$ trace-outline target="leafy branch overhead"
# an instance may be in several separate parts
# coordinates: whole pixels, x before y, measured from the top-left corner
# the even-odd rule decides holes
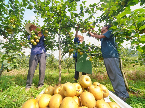
[[[1,62],[9,58],[13,58],[17,54],[23,54],[22,50],[29,47],[29,42],[27,38],[28,34],[25,29],[25,24],[29,22],[30,23],[35,23],[39,27],[38,22],[39,24],[39,17],[44,19],[44,23],[41,28],[44,35],[45,35],[45,39],[46,49],[51,50],[57,49],[59,45],[56,40],[56,36],[60,36],[61,43],[61,47],[63,51],[62,55],[69,52],[70,49],[74,49],[73,43],[74,33],[71,31],[75,29],[78,24],[80,26],[79,31],[82,33],[86,33],[92,29],[92,25],[94,28],[97,23],[113,24],[112,28],[116,36],[116,40],[119,45],[119,49],[124,40],[131,41],[132,46],[136,44],[136,49],[141,52],[140,58],[145,58],[145,47],[140,45],[145,43],[145,36],[140,34],[145,33],[145,17],[144,8],[137,9],[131,12],[131,7],[139,3],[142,7],[145,2],[144,0],[102,0],[98,3],[94,3],[89,5],[85,1],[75,0],[43,0],[45,1],[37,0],[21,0],[23,1],[15,0],[9,0],[8,2],[4,1],[0,1],[0,5],[1,9],[0,14],[1,14],[0,19],[0,35],[8,42],[0,43],[5,52],[0,60]],[[24,21],[24,13],[27,9],[33,11],[36,15],[36,21]],[[7,64],[5,68],[11,69],[18,66],[12,59],[10,62],[4,62]],[[98,50],[95,50],[94,45],[90,46],[91,45],[85,45],[93,48],[92,53],[97,53],[98,55]],[[98,10],[102,12],[101,16],[93,17],[98,14]],[[10,56],[9,53],[12,51],[13,52]]]

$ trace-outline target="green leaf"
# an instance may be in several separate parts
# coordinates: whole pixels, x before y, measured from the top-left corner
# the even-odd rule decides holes
[[[115,10],[113,11],[117,10],[117,7],[116,6],[112,6],[111,9],[111,10]]]
[[[143,50],[141,46],[139,44],[136,48],[139,52],[143,52]]]
[[[145,43],[145,35],[143,36],[141,36],[140,42],[143,43]]]
[[[131,10],[128,6],[124,11],[117,16],[117,19],[119,19],[127,14],[131,14]]]
[[[145,29],[145,25],[144,25],[140,27],[139,30],[141,30]]]
[[[46,9],[44,10],[48,11],[49,10],[49,6],[44,8]]]
[[[128,27],[128,29],[133,30],[137,27],[134,26],[132,25]]]

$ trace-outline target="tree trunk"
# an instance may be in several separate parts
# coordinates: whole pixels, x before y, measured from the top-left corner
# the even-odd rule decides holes
[[[0,70],[0,77],[1,77],[3,70],[3,62]]]
[[[59,46],[59,84],[61,84],[61,46],[60,37],[60,33],[58,38]]]
[[[2,74],[2,70],[0,70],[0,78]]]
[[[69,67],[68,69],[68,74],[69,72]]]

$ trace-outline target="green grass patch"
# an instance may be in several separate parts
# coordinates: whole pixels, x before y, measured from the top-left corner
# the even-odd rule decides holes
[[[40,90],[37,89],[37,85],[39,80],[39,69],[36,70],[33,79],[33,83],[31,88],[27,93],[25,90],[28,68],[23,69],[22,67],[21,69],[13,70],[9,72],[4,71],[2,74],[2,76],[0,78],[0,108],[21,108],[22,104],[29,99],[35,98],[40,92],[50,85],[54,86],[58,84],[59,82],[59,71],[57,68],[56,70],[46,69],[46,71],[44,85]],[[131,64],[129,67],[123,68],[123,70],[126,74],[126,79],[127,79],[130,91],[129,92],[130,97],[131,98],[127,99],[127,103],[134,108],[145,108],[145,81],[144,76],[145,74],[144,69],[145,71],[144,67],[140,66],[131,68]],[[109,79],[105,69],[101,67],[100,69],[98,68],[97,70],[99,71],[93,70],[93,75],[89,75],[91,78],[93,83],[94,82],[98,82],[105,85],[110,91],[113,91],[113,88],[111,83]],[[62,84],[66,82],[74,82],[74,69],[70,69],[68,73],[68,70],[66,69],[62,69],[61,72],[61,82]]]

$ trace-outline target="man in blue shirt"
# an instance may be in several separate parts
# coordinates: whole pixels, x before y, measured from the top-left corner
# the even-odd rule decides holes
[[[104,63],[107,71],[107,73],[109,77],[115,92],[115,94],[123,100],[126,101],[126,98],[129,98],[129,95],[126,89],[124,80],[120,69],[119,60],[119,55],[115,45],[115,39],[114,35],[113,35],[111,30],[108,29],[112,26],[108,25],[105,25],[107,26],[102,27],[101,32],[103,34],[99,35],[94,33],[90,33],[91,36],[96,38],[99,39],[100,39],[101,43],[101,49],[102,55],[104,59]]]
[[[84,37],[80,35],[78,35],[78,31],[79,25],[76,29],[76,32],[74,40],[74,44],[82,44],[83,40],[84,42]],[[75,81],[76,83],[79,77],[79,73],[76,69],[77,59],[77,51],[74,55],[73,53],[73,57],[75,60],[75,72],[74,79],[75,77]],[[82,72],[82,75],[86,75],[86,73]]]
[[[32,30],[37,33],[37,36],[40,37],[39,42],[38,41],[37,45],[33,45],[32,43],[31,53],[29,61],[29,68],[27,78],[26,86],[26,90],[27,92],[30,88],[32,83],[32,81],[35,71],[36,68],[38,63],[39,63],[39,78],[38,89],[42,87],[44,85],[43,81],[44,82],[45,75],[46,63],[46,51],[44,45],[44,35],[40,32],[42,31],[37,32],[36,28],[37,28],[34,24],[28,23],[28,25],[27,23],[25,27],[26,31],[30,34],[28,37],[28,39],[29,41],[31,36],[31,32]]]

